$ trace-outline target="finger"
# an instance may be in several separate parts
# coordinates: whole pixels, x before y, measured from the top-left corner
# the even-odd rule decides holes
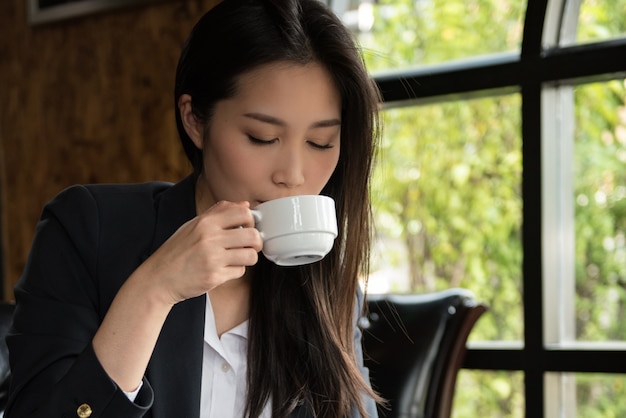
[[[236,228],[240,226],[249,227],[254,227],[254,218],[249,208],[249,202],[245,201],[241,202],[235,202],[221,201],[199,216],[204,217],[208,217],[215,216],[219,218],[219,223],[222,228],[227,229]]]
[[[263,248],[263,242],[259,232],[255,228],[249,227],[242,227],[240,228],[236,228],[226,232],[225,235],[224,247],[228,249],[245,248],[251,248],[258,252]]]
[[[240,279],[246,272],[246,266],[239,265],[237,266],[224,266],[219,272],[219,274],[213,274],[209,277],[207,277],[208,281],[206,285],[202,289],[202,293],[209,291],[230,280]]]
[[[225,264],[227,267],[254,266],[258,261],[258,252],[252,248],[235,248],[227,251],[225,255]]]

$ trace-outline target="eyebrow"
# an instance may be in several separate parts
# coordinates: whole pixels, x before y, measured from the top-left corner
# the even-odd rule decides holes
[[[288,124],[286,122],[278,118],[268,115],[260,113],[247,113],[243,116],[266,123],[282,127],[284,127]],[[310,128],[317,128],[332,127],[341,125],[341,120],[335,118],[331,119],[318,121],[312,124]]]

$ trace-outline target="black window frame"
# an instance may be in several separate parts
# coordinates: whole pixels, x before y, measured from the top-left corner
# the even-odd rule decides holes
[[[578,84],[626,77],[626,37],[592,43],[546,49],[543,46],[543,32],[549,0],[528,0],[524,23],[523,39],[520,53],[505,53],[442,64],[420,69],[393,70],[373,77],[382,91],[384,105],[391,107],[401,106],[407,103],[429,103],[488,96],[501,93],[520,92],[522,100],[522,189],[523,211],[522,227],[523,245],[523,298],[524,343],[518,348],[470,344],[462,368],[489,371],[520,371],[524,375],[525,417],[544,418],[545,387],[544,376],[547,372],[626,373],[626,350],[597,347],[593,349],[572,349],[550,348],[544,342],[543,304],[542,201],[541,155],[542,89],[545,84],[556,83]]]

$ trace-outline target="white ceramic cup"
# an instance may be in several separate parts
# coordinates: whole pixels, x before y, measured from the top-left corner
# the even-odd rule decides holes
[[[268,259],[281,266],[293,266],[307,264],[321,260],[332,248],[338,232],[335,205],[334,200],[328,196],[316,195],[302,195],[282,198],[265,202],[255,207],[252,211],[255,221],[255,226],[258,230],[263,240],[263,253]]]

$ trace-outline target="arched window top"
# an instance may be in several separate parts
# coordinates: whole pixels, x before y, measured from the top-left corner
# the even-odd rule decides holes
[[[578,22],[578,26],[575,39],[577,43],[586,43],[607,40],[626,36],[626,0],[582,0],[580,7]]]
[[[548,4],[544,29],[544,48],[560,47],[604,41],[626,36],[626,0],[551,0]]]
[[[526,1],[512,0],[328,0],[335,11],[356,33],[361,44],[370,70],[375,71],[416,67],[490,54],[506,52],[519,52],[521,47]]]

